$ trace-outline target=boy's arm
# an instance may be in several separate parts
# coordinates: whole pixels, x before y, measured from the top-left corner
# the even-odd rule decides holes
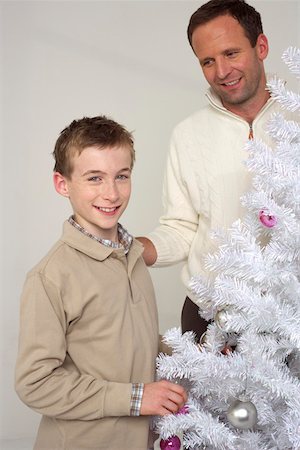
[[[163,380],[153,383],[145,384],[141,407],[140,415],[159,415],[163,416],[172,413],[176,413],[181,408],[182,408],[187,400],[187,395],[183,387],[165,380]]]
[[[16,367],[16,391],[23,402],[36,411],[47,416],[70,420],[92,420],[110,416],[129,416],[132,387],[132,383],[118,383],[105,380],[86,374],[79,373],[73,364],[67,364],[66,334],[67,330],[65,315],[56,286],[40,274],[35,274],[28,277],[24,287],[21,303],[19,350]]]
[[[28,277],[24,287],[21,304],[19,350],[16,367],[16,391],[23,402],[36,411],[47,416],[68,420],[93,420],[111,416],[130,416],[133,385],[129,383],[118,383],[105,380],[86,374],[79,373],[72,364],[66,364],[67,346],[66,339],[67,327],[65,319],[65,315],[56,286],[40,274],[35,274]],[[174,406],[168,404],[175,401],[171,382],[166,385],[159,382],[144,385],[140,414],[159,414]],[[152,395],[158,395],[157,401],[153,402]]]

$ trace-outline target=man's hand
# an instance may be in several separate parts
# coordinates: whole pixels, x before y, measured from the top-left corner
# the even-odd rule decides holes
[[[168,414],[175,413],[179,411],[179,409],[183,407],[187,400],[187,395],[183,387],[165,380],[147,384],[144,385],[144,390],[142,399],[141,410],[141,415],[159,415],[163,416]]]
[[[156,261],[157,257],[157,254],[156,249],[152,241],[145,237],[137,237],[136,239],[140,241],[143,245],[144,246],[144,250],[143,255],[142,255],[146,265],[149,266],[153,265]]]

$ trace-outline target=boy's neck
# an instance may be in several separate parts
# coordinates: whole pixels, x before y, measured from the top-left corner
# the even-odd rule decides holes
[[[124,248],[126,254],[128,252],[134,238],[128,233],[126,229],[124,229],[120,223],[118,223],[117,230],[117,237],[115,241],[106,238],[102,238],[95,235],[89,232],[76,221],[76,217],[72,216],[67,221],[85,235],[103,245],[117,249],[118,248]]]

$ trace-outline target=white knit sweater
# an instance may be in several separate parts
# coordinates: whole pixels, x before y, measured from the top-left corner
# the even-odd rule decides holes
[[[250,188],[250,176],[244,163],[247,157],[245,147],[249,134],[249,124],[240,117],[225,109],[216,95],[210,89],[207,94],[209,104],[180,123],[173,132],[166,170],[163,191],[164,214],[160,219],[160,226],[147,236],[155,245],[158,255],[158,259],[153,267],[160,267],[186,260],[182,273],[183,281],[188,290],[187,295],[194,298],[188,288],[191,277],[204,271],[203,264],[203,256],[212,251],[215,245],[209,236],[212,230],[229,227],[234,221],[243,216],[243,209],[240,203],[240,197]],[[255,119],[252,125],[254,137],[262,139],[266,144],[273,145],[265,130],[266,123],[272,113],[280,110],[279,104],[270,98]]]

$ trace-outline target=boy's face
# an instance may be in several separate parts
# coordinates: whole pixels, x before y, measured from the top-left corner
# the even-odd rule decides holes
[[[62,195],[69,198],[72,205],[76,222],[86,229],[90,233],[101,238],[117,242],[117,225],[120,217],[126,208],[131,194],[131,155],[129,147],[117,147],[100,149],[94,146],[85,148],[80,155],[75,155],[72,160],[73,171],[70,180],[63,176],[58,172],[54,173],[54,184],[57,191]]]

